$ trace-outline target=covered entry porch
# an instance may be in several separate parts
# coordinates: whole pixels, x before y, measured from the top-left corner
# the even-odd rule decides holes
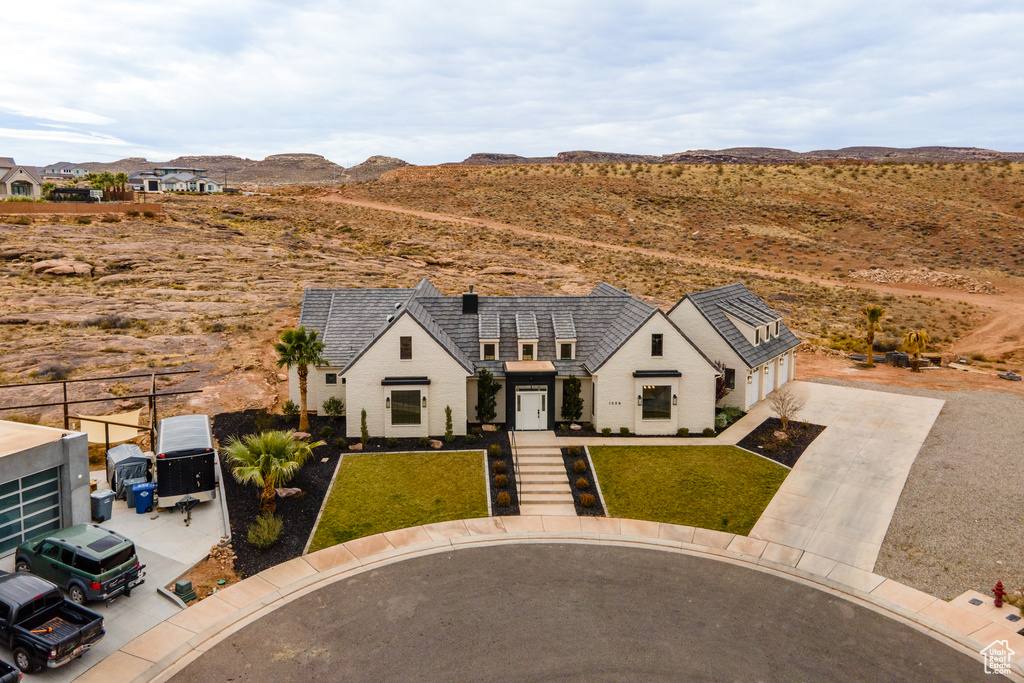
[[[556,370],[551,361],[505,361],[506,413],[505,419],[508,429],[518,431],[538,431],[553,430],[555,426],[555,392]]]

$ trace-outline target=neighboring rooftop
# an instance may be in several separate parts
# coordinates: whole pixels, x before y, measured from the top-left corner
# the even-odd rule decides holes
[[[0,457],[14,454],[61,439],[65,435],[73,432],[43,426],[10,421],[0,420]]]

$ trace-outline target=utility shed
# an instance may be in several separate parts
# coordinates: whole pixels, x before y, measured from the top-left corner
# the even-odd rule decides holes
[[[90,521],[88,447],[87,434],[41,426],[0,420],[0,556],[10,555],[19,543],[38,534]]]

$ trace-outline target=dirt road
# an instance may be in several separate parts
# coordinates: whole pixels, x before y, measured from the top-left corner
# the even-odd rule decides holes
[[[655,258],[702,265],[775,278],[788,277],[798,281],[832,287],[841,286],[903,296],[918,295],[931,298],[960,301],[992,310],[992,315],[985,323],[953,344],[951,351],[963,354],[979,353],[992,357],[997,357],[1024,349],[1024,288],[1000,282],[1003,292],[999,294],[972,293],[911,283],[880,283],[831,279],[787,271],[780,271],[735,264],[729,261],[683,255],[672,252],[629,246],[546,232],[491,220],[418,210],[384,203],[346,197],[336,193],[329,193],[322,198],[326,201],[341,203],[370,209],[399,213],[432,220],[449,222],[509,232],[519,235],[544,239],[618,252],[641,254]]]

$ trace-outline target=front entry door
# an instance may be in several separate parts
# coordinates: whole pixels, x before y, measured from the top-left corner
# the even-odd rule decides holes
[[[547,391],[516,391],[516,430],[543,430],[547,428],[547,408],[546,403]]]

